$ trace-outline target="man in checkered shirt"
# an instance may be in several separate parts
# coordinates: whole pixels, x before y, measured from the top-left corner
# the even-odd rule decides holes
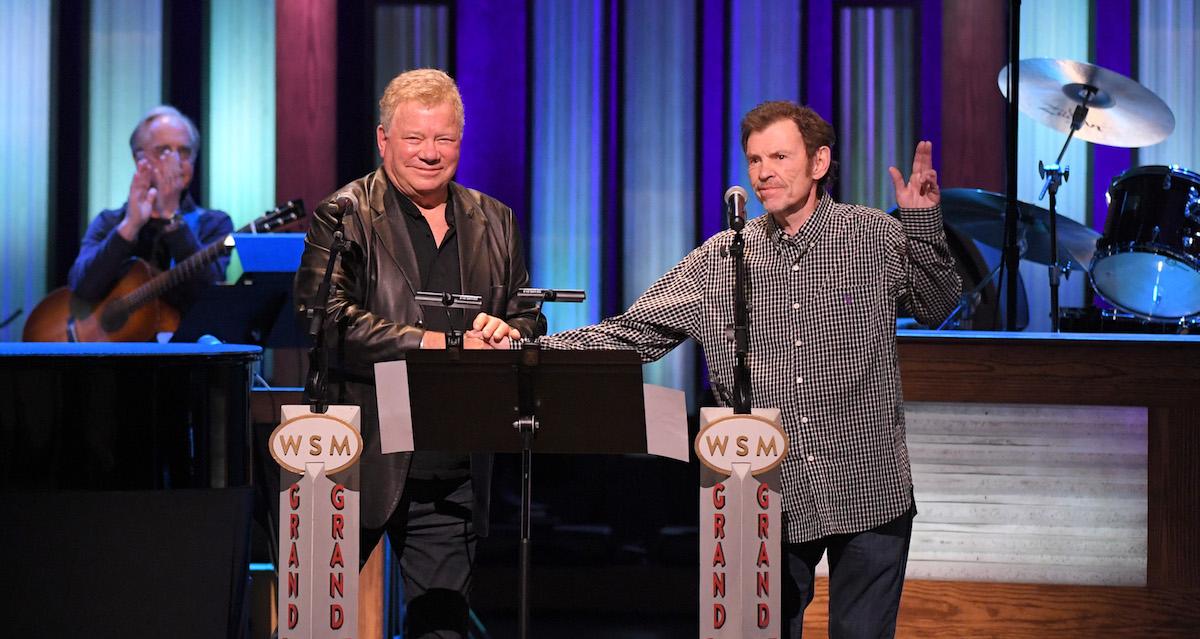
[[[784,541],[784,611],[786,636],[801,637],[803,611],[813,597],[814,572],[821,557],[827,551],[830,570],[830,631],[834,637],[893,636],[915,510],[907,451],[895,333],[898,302],[924,324],[938,326],[956,305],[961,284],[944,236],[930,142],[918,143],[909,182],[890,167],[900,211],[899,220],[873,208],[838,203],[825,191],[832,166],[833,127],[812,110],[789,102],[767,102],[750,111],[741,122],[741,140],[753,189],[769,214],[749,221],[744,228],[749,314],[749,362],[753,406],[779,408],[791,448],[782,465]],[[636,349],[645,362],[657,360],[690,337],[701,343],[716,389],[733,389],[735,349],[724,333],[734,322],[734,260],[729,253],[732,230],[711,237],[656,282],[624,313],[594,325],[540,338],[544,347],[566,349]]]

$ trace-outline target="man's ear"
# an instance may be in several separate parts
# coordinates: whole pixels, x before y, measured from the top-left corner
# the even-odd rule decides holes
[[[812,159],[811,177],[816,180],[820,180],[829,172],[831,161],[831,149],[827,146],[821,146],[816,151]]]

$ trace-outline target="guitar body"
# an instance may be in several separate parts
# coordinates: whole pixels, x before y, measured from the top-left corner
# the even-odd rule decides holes
[[[35,307],[25,323],[22,339],[27,342],[138,342],[153,341],[158,332],[172,332],[178,328],[180,317],[178,311],[158,298],[152,299],[129,312],[127,317],[111,316],[112,311],[124,297],[150,281],[155,276],[155,270],[143,260],[137,260],[100,303],[92,305],[76,297],[68,286],[54,290]],[[105,316],[106,309],[110,316]]]

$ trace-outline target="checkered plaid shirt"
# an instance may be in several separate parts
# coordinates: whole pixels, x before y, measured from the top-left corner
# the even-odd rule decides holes
[[[907,449],[895,333],[898,301],[925,325],[938,325],[954,308],[962,286],[944,237],[940,208],[901,210],[898,220],[874,208],[836,203],[827,195],[795,236],[787,236],[768,214],[748,222],[744,230],[748,288],[752,406],[779,408],[791,449],[782,464],[784,522],[787,542],[798,543],[831,535],[869,530],[906,512],[912,502],[912,481]],[[636,349],[646,363],[660,358],[689,337],[702,345],[714,386],[733,389],[735,351],[724,332],[733,323],[734,261],[728,251],[733,231],[723,231],[694,250],[640,296],[626,312],[595,325],[543,337],[540,342],[549,349]]]

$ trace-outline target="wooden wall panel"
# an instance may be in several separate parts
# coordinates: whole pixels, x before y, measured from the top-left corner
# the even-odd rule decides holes
[[[908,402],[905,406],[907,438],[919,515],[915,520],[908,566],[908,578],[943,580],[1121,586],[1145,586],[1147,566],[1147,411],[1139,407],[1015,405]]]
[[[337,59],[336,4],[335,0],[280,0],[276,6],[276,128],[276,202],[301,197],[310,209],[340,185],[336,183],[336,100],[337,92],[336,63]]]
[[[1195,637],[1200,629],[1200,613],[1195,604],[1199,591],[1169,591],[1135,588],[907,580],[897,624],[897,638],[937,638],[986,637],[1013,639],[1036,639],[1090,637]],[[805,616],[805,636],[827,637],[828,621],[826,613],[828,606],[827,580],[818,578],[816,596]]]
[[[1164,587],[1180,585],[1200,587],[1200,409],[1194,405],[1200,395],[1200,385],[1193,383],[1189,388],[1179,388],[1186,405],[1153,409],[1150,418],[1149,509],[1158,516],[1150,518],[1148,529],[1150,585]],[[1200,370],[1200,364],[1193,358],[1193,370]]]
[[[942,141],[941,164],[937,167],[942,188],[968,187],[1000,192],[1004,191],[1005,155],[1005,101],[998,89],[997,75],[1007,56],[1007,2],[995,0],[943,0],[942,29],[943,60],[942,67]]]
[[[1128,406],[1145,406],[1148,410],[1148,488],[1147,585],[1152,588],[1200,588],[1200,463],[1200,410],[1195,407],[1196,388],[1200,388],[1200,337],[1183,337],[1066,335],[1032,339],[1006,335],[910,333],[900,336],[900,359],[906,400]]]

